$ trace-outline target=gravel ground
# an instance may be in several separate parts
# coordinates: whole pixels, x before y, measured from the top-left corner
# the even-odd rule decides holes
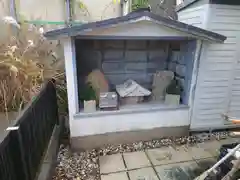
[[[103,148],[98,149],[94,149],[90,151],[81,152],[73,153],[70,151],[69,146],[61,145],[58,156],[58,164],[55,170],[55,174],[52,179],[55,180],[100,180],[99,156],[102,156],[114,154],[122,152],[131,152],[138,151],[146,149],[150,149],[157,148],[165,146],[190,145],[210,140],[211,139],[215,139],[219,140],[228,138],[230,133],[226,132],[219,132],[210,134],[208,133],[203,133],[192,136],[177,138],[178,139],[166,138],[158,140],[146,141],[144,142],[142,141],[130,144],[109,145]]]

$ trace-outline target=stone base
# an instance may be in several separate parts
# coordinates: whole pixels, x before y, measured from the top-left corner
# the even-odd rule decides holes
[[[72,137],[71,140],[71,147],[74,151],[85,150],[102,147],[108,144],[120,144],[131,143],[139,141],[144,141],[156,139],[160,139],[166,137],[178,137],[185,136],[189,134],[189,126],[183,126],[179,127],[168,127],[156,128],[148,130],[130,131],[118,132],[114,133],[110,133],[95,135],[80,137]]]

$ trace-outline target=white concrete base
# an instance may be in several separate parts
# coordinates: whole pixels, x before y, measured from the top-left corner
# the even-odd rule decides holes
[[[130,131],[147,130],[156,128],[169,127],[175,127],[188,126],[190,125],[189,116],[189,108],[185,106],[174,107],[170,108],[165,106],[165,108],[136,109],[110,112],[102,112],[98,114],[88,114],[90,115],[82,114],[81,113],[74,116],[70,122],[71,138],[102,134],[116,132]]]

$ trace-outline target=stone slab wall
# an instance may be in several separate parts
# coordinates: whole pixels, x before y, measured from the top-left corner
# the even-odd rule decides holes
[[[107,78],[112,86],[113,87],[118,84],[122,83],[126,80],[130,78],[136,81],[145,87],[150,89],[152,84],[152,77],[154,73],[158,70],[163,70],[167,69],[168,46],[168,42],[155,41],[125,40],[127,41],[119,40],[98,40],[93,41],[88,40],[76,41],[77,49],[78,75],[80,83],[82,83],[85,76],[94,69],[97,68],[102,69]]]
[[[174,50],[176,51],[171,51],[169,60],[168,69],[174,72],[175,72],[176,78],[183,87],[185,83],[184,80],[185,82],[186,72],[186,63],[184,57],[183,55],[182,57],[182,53],[179,49],[179,51]]]
[[[196,46],[196,41],[184,41],[179,43],[179,49],[169,50],[169,58],[168,69],[174,72],[175,72],[176,78],[179,82],[183,89],[183,91],[181,95],[181,99],[183,104],[188,104],[188,100],[189,96],[190,86],[192,78],[192,72],[194,61]]]

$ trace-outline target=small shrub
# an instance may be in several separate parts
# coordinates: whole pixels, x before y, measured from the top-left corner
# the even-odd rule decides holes
[[[181,87],[176,79],[173,79],[167,88],[166,91],[167,94],[180,95],[182,91],[182,87]]]

